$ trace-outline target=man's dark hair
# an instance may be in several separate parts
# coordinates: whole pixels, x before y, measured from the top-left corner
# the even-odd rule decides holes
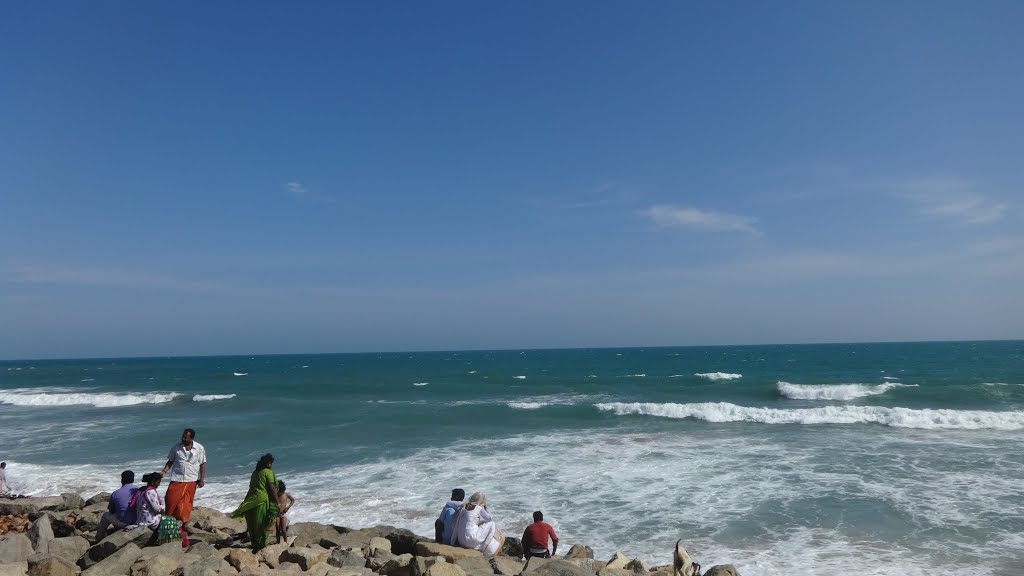
[[[190,438],[194,440],[196,435],[195,430],[190,428],[187,428],[183,431],[189,433],[190,437]]]
[[[534,512],[533,513],[533,518],[535,522],[543,521],[543,513],[540,511],[536,511]]]
[[[5,468],[6,466],[6,462],[0,462],[0,468]]]
[[[133,471],[129,470],[124,470],[121,475],[121,481],[122,485],[134,483],[135,476]]]
[[[451,499],[453,501],[463,501],[465,498],[465,492],[462,488],[457,488],[452,490]]]

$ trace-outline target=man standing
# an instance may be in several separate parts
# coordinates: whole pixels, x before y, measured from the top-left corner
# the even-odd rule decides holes
[[[0,494],[6,494],[11,491],[6,479],[6,462],[0,462]]]
[[[117,529],[122,529],[129,525],[134,524],[136,520],[135,510],[130,507],[130,503],[138,487],[134,485],[134,473],[130,469],[121,473],[121,488],[112,493],[109,500],[108,511],[102,515],[96,534],[96,543],[106,538],[108,527],[112,525]]]
[[[169,484],[165,496],[165,505],[166,513],[170,514],[183,523],[189,520],[197,487],[203,487],[205,482],[206,464],[206,456],[204,446],[194,441],[195,435],[195,430],[188,428],[182,432],[181,442],[173,446],[170,450],[167,461],[160,475],[165,477],[170,470]]]
[[[452,490],[451,500],[445,504],[438,518],[435,522],[435,540],[439,543],[448,545],[452,545],[452,535],[454,519],[458,511],[462,507],[465,496],[465,490],[457,488]]]
[[[552,527],[543,521],[543,515],[541,511],[536,511],[533,513],[534,523],[527,527],[523,535],[522,542],[526,558],[533,556],[545,558],[549,558],[556,553],[558,543],[558,539]],[[549,536],[553,544],[549,553],[547,546]]]

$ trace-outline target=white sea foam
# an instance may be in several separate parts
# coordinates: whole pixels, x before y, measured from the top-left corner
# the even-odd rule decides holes
[[[523,375],[517,375],[512,377],[515,379],[525,380],[527,376]]]
[[[233,372],[233,375],[236,376],[247,376],[248,374],[249,373]]]
[[[90,378],[83,378],[79,380],[82,382],[91,382],[95,380],[96,379]]]
[[[902,387],[917,387],[916,384],[906,385],[892,382],[876,385],[860,384],[856,383],[844,384],[802,385],[779,381],[777,387],[780,394],[786,398],[804,400],[832,400],[847,401],[869,396],[880,395],[892,389]]]
[[[211,401],[218,400],[235,398],[236,394],[211,394],[207,395],[197,394],[193,396],[192,400],[196,402],[207,401]]]
[[[977,430],[981,429],[1010,430],[1024,429],[1024,412],[1018,411],[999,412],[962,410],[893,408],[876,406],[832,406],[796,409],[779,409],[738,406],[729,402],[683,404],[671,403],[599,403],[594,406],[600,410],[613,412],[617,415],[643,415],[678,419],[689,418],[711,422],[748,422],[768,424],[878,424],[900,428]]]
[[[711,372],[709,373],[695,373],[694,376],[705,378],[709,380],[715,381],[720,380],[730,380],[742,378],[742,374],[718,372]]]
[[[411,385],[416,386],[425,386],[429,384],[429,382],[415,382]]]
[[[639,373],[637,374],[630,374],[625,376],[625,377],[630,378],[640,378],[648,376],[644,373]]]
[[[686,375],[680,374],[672,374],[674,375],[670,375],[669,378],[676,378],[683,377]]]
[[[885,380],[890,380],[890,381],[894,380],[898,380],[901,379],[897,377],[885,376],[881,378]]]
[[[550,404],[543,402],[509,402],[508,406],[515,409],[519,409],[532,410],[541,408]]]
[[[19,406],[62,406],[91,405],[97,407],[118,407],[145,404],[158,404],[170,402],[183,394],[172,392],[152,392],[144,393],[138,392],[116,393],[86,393],[43,391],[36,390],[10,390],[0,392],[0,404],[7,404]]]

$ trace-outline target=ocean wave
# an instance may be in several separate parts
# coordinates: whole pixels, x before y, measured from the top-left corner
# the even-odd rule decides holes
[[[192,397],[192,400],[196,402],[205,401],[210,401],[226,399],[230,399],[236,397],[236,394],[211,394],[207,395],[197,394]]]
[[[1016,411],[999,412],[962,410],[893,408],[874,406],[834,406],[798,409],[780,409],[738,406],[734,404],[718,402],[685,404],[669,403],[599,403],[594,406],[600,410],[613,412],[617,415],[643,415],[678,419],[689,418],[717,423],[734,422],[748,422],[768,424],[878,424],[900,428],[981,430],[979,429],[1018,430],[1024,428],[1024,412]]]
[[[127,393],[61,393],[8,391],[0,394],[0,404],[7,404],[19,406],[64,406],[91,405],[97,407],[118,407],[145,404],[159,404],[171,402],[183,395],[175,392]]]
[[[541,408],[549,405],[549,403],[543,402],[509,402],[508,405],[510,408],[517,409],[532,410]]]
[[[233,375],[236,376],[247,376],[248,374],[249,373],[233,372]]]
[[[882,379],[887,380],[899,380],[899,378],[897,377],[883,376]]]
[[[525,380],[527,376],[523,375],[517,375],[512,377],[515,379]]]
[[[703,378],[714,381],[721,380],[727,380],[738,379],[742,377],[742,374],[718,372],[712,372],[710,373],[695,373],[694,376]]]
[[[420,386],[425,386],[429,384],[429,382],[415,382],[411,385],[419,387]]]
[[[786,398],[802,400],[835,400],[846,401],[864,397],[883,394],[891,389],[901,387],[916,387],[916,384],[907,385],[899,383],[889,382],[877,385],[858,384],[806,385],[793,384],[779,380],[777,384],[779,393]]]

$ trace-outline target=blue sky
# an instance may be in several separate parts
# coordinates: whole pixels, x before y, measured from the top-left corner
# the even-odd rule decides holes
[[[1016,2],[587,2],[3,2],[0,16],[0,358],[18,358],[1017,338],[1024,338],[1024,106],[1023,4]]]

